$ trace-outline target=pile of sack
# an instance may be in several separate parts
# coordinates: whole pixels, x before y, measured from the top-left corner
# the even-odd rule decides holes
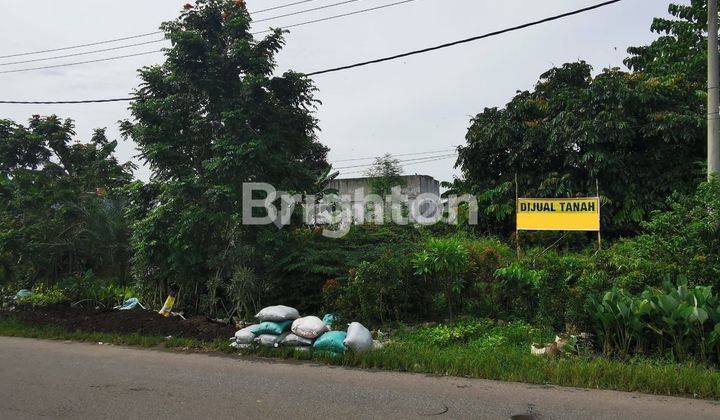
[[[363,352],[373,347],[373,340],[370,331],[361,324],[356,322],[349,324],[347,332],[343,331],[335,331],[330,328],[336,318],[332,315],[326,315],[323,320],[315,316],[300,317],[299,313],[296,309],[286,306],[281,305],[267,307],[261,310],[256,316],[258,323],[239,330],[231,340],[231,346],[238,348],[248,348],[254,345],[259,345],[269,347],[288,347],[307,352],[311,349],[336,353],[343,353],[348,349],[357,352]]]

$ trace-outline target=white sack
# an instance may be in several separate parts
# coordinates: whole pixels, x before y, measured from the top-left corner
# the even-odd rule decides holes
[[[300,318],[294,321],[291,327],[291,331],[297,336],[310,339],[314,339],[329,331],[328,327],[320,318],[313,316],[306,317]]]
[[[312,346],[314,340],[302,337],[300,337],[295,334],[288,334],[285,338],[280,344],[283,346],[295,347]]]
[[[238,344],[250,344],[255,340],[255,335],[250,330],[258,325],[257,324],[246,327],[240,330],[235,333],[235,342]]]
[[[359,353],[363,352],[373,347],[373,341],[372,336],[369,330],[361,324],[357,322],[354,322],[349,325],[346,338],[344,341],[345,346]]]
[[[283,340],[285,339],[288,334],[287,332],[279,335],[265,334],[258,335],[255,340],[255,342],[262,346],[271,347],[278,347]]]
[[[286,306],[280,305],[278,306],[273,306],[267,307],[261,310],[255,317],[262,322],[279,322],[289,320],[294,320],[300,317],[299,313],[296,309]]]

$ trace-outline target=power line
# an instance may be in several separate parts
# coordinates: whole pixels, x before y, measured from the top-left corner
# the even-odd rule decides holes
[[[378,63],[393,60],[400,58],[432,51],[496,36],[506,33],[515,31],[576,15],[621,2],[623,0],[611,0],[595,5],[525,24],[501,30],[478,36],[419,50],[384,58],[362,62],[351,65],[323,70],[305,74],[308,76],[319,75]],[[74,101],[44,101],[40,102],[18,101],[0,101],[0,104],[68,104],[87,103],[106,102],[129,101],[134,98],[115,98],[117,99]],[[415,0],[404,0],[406,1],[383,6],[380,7],[390,7],[390,6],[409,2]],[[366,9],[366,11],[378,9]],[[339,15],[340,18],[345,15]],[[149,54],[150,52],[142,54]]]
[[[444,150],[440,150],[424,152],[409,153],[403,154],[388,154],[384,156],[379,156],[363,158],[358,158],[339,160],[335,160],[334,163],[352,162],[357,161],[370,160],[383,158],[387,156],[392,158],[397,157],[414,156],[431,154],[447,152],[455,151],[457,149],[446,149]]]
[[[422,160],[434,158],[448,157],[452,157],[457,156],[457,152],[452,154],[440,155],[413,159],[401,160],[396,161],[400,163],[420,161]],[[363,164],[361,165],[357,165],[341,167],[334,167],[333,169],[335,170],[350,169],[376,166],[373,164]]]
[[[371,8],[363,9],[357,11],[328,17],[299,23],[282,27],[281,29],[285,29],[307,25],[340,18],[367,12],[395,6],[406,3],[417,1],[418,0],[406,0],[398,2]],[[108,61],[131,57],[136,55],[131,54],[129,55],[117,56],[94,60],[61,64],[62,65],[54,65],[29,68],[0,71],[0,74],[14,73],[63,67]],[[99,50],[74,54],[69,56],[77,56],[91,54],[97,52],[101,52],[106,50]],[[271,29],[250,33],[256,35],[271,32]],[[151,51],[140,54],[141,55],[163,52],[163,48],[159,50]],[[45,59],[31,60],[25,62],[49,60],[50,58]],[[123,46],[113,48],[116,49],[128,48]],[[161,42],[162,40],[148,42],[148,43]],[[23,61],[6,64],[19,64]],[[54,58],[64,58],[62,56]],[[351,0],[355,2],[360,0]],[[137,45],[143,45],[141,43]]]
[[[302,0],[304,1],[299,1],[292,3],[277,6],[251,12],[249,13],[252,14],[262,13],[264,12],[276,10],[305,3],[307,3],[315,1],[316,0]]]
[[[282,15],[274,16],[257,20],[253,20],[253,23],[258,23],[272,20],[302,14],[320,10],[326,9],[343,5],[356,2],[362,0],[345,0],[345,1],[317,7],[298,11],[289,13]]]
[[[93,46],[103,45],[128,40],[141,38],[164,33],[163,31],[155,31],[147,33],[100,41],[57,48],[5,55],[1,55],[0,59],[17,57],[40,54],[51,52],[55,52],[81,48]],[[289,7],[305,3],[308,3],[317,0],[304,0],[277,6],[252,12],[250,12],[250,15]]]
[[[34,59],[17,61],[4,63],[0,63],[0,66],[4,66],[21,64],[52,60],[71,57],[81,56],[103,52],[112,51],[167,41],[167,39],[161,39],[107,48],[70,54]],[[262,22],[299,14],[305,13],[337,6],[359,1],[362,0],[347,0],[342,2],[299,11],[283,15],[269,17],[255,21],[253,22]],[[253,33],[253,35],[268,32],[263,30],[262,32]],[[273,8],[264,10],[264,11],[273,10]],[[295,4],[305,3],[303,1]],[[277,6],[280,7],[287,7],[287,5],[283,6]],[[305,0],[308,1],[316,1],[314,0]]]
[[[19,69],[0,71],[0,74],[14,73],[19,72],[23,72],[46,69],[58,68],[72,66],[76,65],[94,63],[99,62],[116,60],[133,57],[146,55],[158,53],[163,52],[162,48],[161,50],[156,50],[118,56],[80,62],[67,63],[63,64],[45,66],[29,68]]]
[[[406,164],[400,165],[404,167],[408,166],[412,166],[427,163],[451,159],[456,157],[454,156],[446,156],[448,157],[434,158],[422,161]],[[366,173],[368,171],[366,170],[360,170],[356,171],[346,172],[341,172],[340,175],[341,176],[349,175],[354,174]]]
[[[542,24],[576,15],[618,3],[623,0],[612,0],[573,11],[517,26],[453,42],[387,57],[319,71],[305,74],[308,76],[312,76],[345,70],[398,59],[410,56],[421,54],[446,48],[483,39],[488,38]]]
[[[416,1],[417,0],[406,0],[397,2],[379,6],[342,14],[299,23],[290,25],[283,26],[281,29],[286,29],[303,26],[316,23],[327,21],[350,16],[358,14],[387,8],[392,7],[399,5]],[[254,33],[255,34],[260,34],[270,32],[273,30],[271,29],[266,30]]]
[[[78,53],[69,54],[49,57],[36,59],[3,63],[0,63],[0,66],[4,66],[37,62],[72,57],[93,54],[95,53],[111,51],[145,45],[162,42],[166,41],[166,39],[161,39],[137,43],[114,47]]]
[[[0,56],[0,59],[24,56],[40,54],[44,53],[61,51],[86,47],[100,45],[108,44],[121,41],[140,38],[160,34],[164,31],[155,31],[153,32],[119,38],[103,41],[96,42],[77,45],[59,48],[49,49],[31,52],[13,54]]]

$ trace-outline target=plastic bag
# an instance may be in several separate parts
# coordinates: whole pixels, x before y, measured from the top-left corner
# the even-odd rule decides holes
[[[294,320],[300,317],[299,313],[296,309],[286,306],[281,305],[277,306],[273,306],[267,307],[261,310],[255,317],[262,322],[268,321],[273,322],[278,322],[288,320]]]
[[[296,347],[309,347],[313,345],[314,340],[297,336],[296,334],[288,334],[280,344],[283,346]]]
[[[329,330],[328,326],[319,318],[314,316],[309,316],[297,319],[292,324],[291,331],[298,336],[303,338],[314,339],[325,333]]]
[[[251,330],[259,326],[256,324],[244,328],[240,330],[235,333],[235,342],[238,344],[252,344],[257,335],[253,334]]]
[[[330,313],[323,316],[323,322],[330,327],[331,326],[339,320],[339,316],[335,314]]]
[[[255,342],[263,346],[272,347],[278,347],[280,344],[286,337],[289,333],[284,333],[279,335],[269,334],[263,334],[259,335],[255,338]]]
[[[288,330],[292,322],[293,321],[287,320],[288,321],[276,322],[263,322],[258,325],[251,328],[250,332],[256,335],[265,334],[271,334],[278,335]]]
[[[21,289],[16,293],[15,297],[16,301],[17,299],[28,298],[34,295],[35,294],[31,291],[26,289]]]
[[[332,331],[324,334],[317,339],[313,344],[313,348],[317,350],[328,351],[338,353],[343,353],[345,349],[344,341],[347,336],[346,332],[338,331]]]
[[[140,303],[138,299],[134,297],[131,298],[126,300],[121,304],[123,305],[116,306],[115,309],[124,310],[130,310],[134,309],[139,306],[140,308],[145,309]]]
[[[357,322],[354,322],[349,325],[346,338],[344,341],[344,345],[356,352],[361,353],[373,347],[373,339],[370,331],[361,324]]]

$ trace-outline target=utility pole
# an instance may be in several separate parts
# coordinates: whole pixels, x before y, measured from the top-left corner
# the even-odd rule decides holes
[[[720,61],[718,45],[718,5],[717,0],[708,0],[708,179],[715,175],[720,176]]]

